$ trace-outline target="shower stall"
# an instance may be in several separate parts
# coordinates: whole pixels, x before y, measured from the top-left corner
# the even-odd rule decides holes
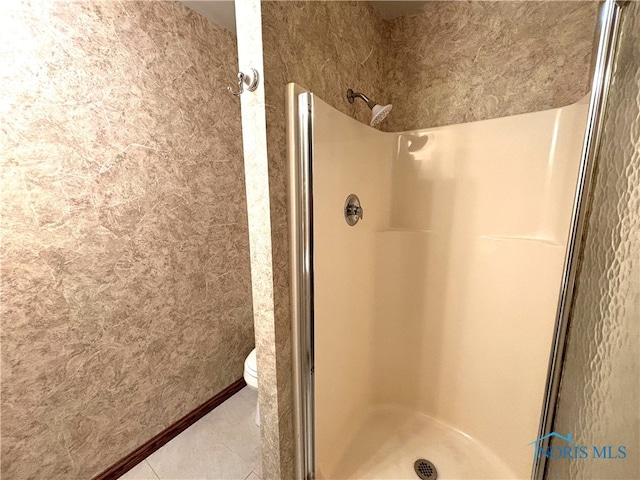
[[[377,131],[328,106],[324,101],[289,85],[289,112],[313,116],[313,130],[306,132],[313,147],[313,169],[306,178],[313,191],[312,231],[309,238],[313,253],[313,331],[316,478],[414,478],[413,461],[427,457],[450,478],[525,478],[531,470],[532,449],[523,447],[536,438],[561,277],[588,105],[585,101],[559,109],[452,126],[398,133]],[[364,218],[352,227],[345,221],[344,204],[350,193],[359,197]]]
[[[604,22],[591,95],[562,108],[469,123],[395,133],[381,132],[336,110],[314,94],[295,84],[287,85],[287,128],[291,241],[291,286],[299,474],[301,478],[347,479],[452,478],[528,478],[541,467],[533,458],[538,438],[548,433],[547,416],[557,387],[554,370],[562,345],[564,307],[575,261],[573,253],[579,234],[583,192],[589,181],[590,158],[597,142],[597,119],[606,94],[606,80],[610,68],[615,8],[609,1],[610,23]]]

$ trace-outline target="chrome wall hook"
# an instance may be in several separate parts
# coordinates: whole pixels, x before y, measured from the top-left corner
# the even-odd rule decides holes
[[[236,96],[240,96],[244,91],[246,85],[246,90],[252,92],[256,90],[258,86],[259,82],[259,74],[257,70],[253,68],[251,68],[250,72],[246,74],[242,72],[238,72],[238,91],[236,92],[233,91],[232,87],[228,86],[227,89],[232,95]]]

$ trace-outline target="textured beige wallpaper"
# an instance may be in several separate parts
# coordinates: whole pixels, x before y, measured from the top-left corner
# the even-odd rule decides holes
[[[589,91],[589,70],[599,2],[588,1],[429,1],[416,13],[396,18],[389,22],[385,31],[383,84],[385,101],[394,104],[394,110],[381,127],[388,131],[400,131],[481,120],[560,107],[574,103]]]
[[[265,90],[265,85],[262,81],[253,93],[241,96],[243,149],[245,166],[251,265],[251,273],[255,338],[259,376],[258,396],[260,405],[262,466],[261,475],[265,480],[280,478],[280,426],[279,418],[281,399],[278,395],[278,374],[276,354],[276,334],[274,312],[274,292],[270,213]],[[237,23],[238,58],[241,69],[250,66],[264,73],[261,4],[260,0],[234,0]],[[283,395],[282,401],[286,406],[291,400]],[[290,428],[289,422],[283,422],[285,428]],[[290,464],[290,458],[285,464]]]
[[[0,4],[0,142],[2,165],[2,405],[2,478],[73,479],[92,477],[242,376],[244,358],[254,346],[239,103],[223,90],[237,72],[235,38],[175,2],[37,2],[15,1]]]
[[[640,308],[640,2],[630,2],[623,11],[620,44],[605,119],[605,123],[584,247],[583,258],[578,277],[558,406],[553,430],[561,433],[571,432],[577,444],[589,447],[589,458],[573,460],[562,458],[549,460],[548,478],[552,480],[569,478],[592,479],[640,479]],[[593,458],[591,447],[609,445],[618,456],[618,446],[626,446],[627,457],[614,459]]]

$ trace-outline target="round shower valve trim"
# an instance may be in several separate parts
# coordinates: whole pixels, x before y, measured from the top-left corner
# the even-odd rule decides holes
[[[359,220],[363,219],[363,209],[361,206],[358,196],[354,194],[350,194],[347,198],[345,202],[344,209],[344,213],[345,219],[348,225],[353,226],[357,224]]]

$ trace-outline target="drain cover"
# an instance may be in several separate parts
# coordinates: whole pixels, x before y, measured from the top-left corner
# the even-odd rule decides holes
[[[437,472],[436,468],[432,463],[427,460],[423,459],[419,459],[415,461],[414,466],[415,471],[419,478],[426,480],[437,480]]]

